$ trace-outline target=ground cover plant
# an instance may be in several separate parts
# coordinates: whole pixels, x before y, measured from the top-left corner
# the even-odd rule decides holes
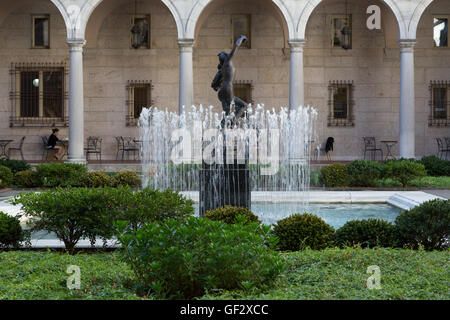
[[[246,289],[209,291],[199,299],[361,299],[365,300],[382,299],[435,299],[446,300],[450,299],[449,285],[450,273],[448,266],[450,259],[450,251],[433,251],[378,248],[374,249],[347,248],[343,249],[332,248],[319,251],[309,250],[287,253],[280,253],[287,267],[272,285],[263,289],[253,288]],[[71,255],[48,251],[0,251],[0,299],[16,300],[49,299],[112,299],[126,300],[137,299],[155,299],[155,296],[139,296],[136,277],[129,265],[121,260],[119,252]],[[68,290],[67,285],[68,274],[66,272],[68,265],[76,265],[80,267],[81,275],[81,290]],[[366,268],[372,264],[380,267],[381,290],[369,290],[365,284],[369,275]]]

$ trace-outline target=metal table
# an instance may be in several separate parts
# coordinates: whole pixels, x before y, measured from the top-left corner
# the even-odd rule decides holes
[[[386,153],[385,160],[392,159],[396,159],[394,155],[393,157],[392,151],[392,147],[398,143],[398,141],[392,140],[382,140],[384,141],[380,141],[380,142],[385,144],[387,152]]]
[[[8,158],[8,156],[6,152],[6,146],[15,140],[0,140],[0,158],[4,157],[7,158]]]

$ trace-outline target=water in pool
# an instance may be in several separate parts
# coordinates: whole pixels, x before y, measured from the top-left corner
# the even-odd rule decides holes
[[[303,208],[302,203],[257,203],[253,202],[251,210],[258,216],[263,223],[269,225],[274,223],[295,213],[309,212],[318,216],[336,229],[344,225],[347,221],[359,219],[382,219],[393,223],[401,210],[386,204],[323,204],[311,203],[307,209]],[[0,210],[10,214],[14,215],[20,212],[20,208],[11,205],[3,201],[0,201]],[[40,232],[33,235],[32,238],[37,239],[55,239],[55,235],[44,232]],[[198,204],[194,204],[196,215],[198,215]]]
[[[348,221],[353,220],[376,219],[380,219],[393,222],[401,210],[386,204],[323,204],[313,203],[306,209],[299,203],[252,203],[251,209],[260,219],[263,223],[269,225],[275,223],[279,220],[287,217],[295,213],[302,213],[306,212],[314,214],[322,218],[327,223],[335,228],[341,227]],[[196,213],[198,215],[198,205],[195,205]]]

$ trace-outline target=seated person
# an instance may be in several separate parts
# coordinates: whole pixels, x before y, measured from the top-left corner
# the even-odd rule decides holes
[[[63,151],[64,151],[62,146],[60,146],[56,145],[57,141],[59,141],[58,137],[57,137],[59,133],[59,129],[58,128],[54,128],[53,130],[52,128],[52,134],[49,136],[47,145],[47,149],[49,150],[53,149],[58,151],[57,152],[54,156],[54,157],[56,160],[60,160],[62,156]]]

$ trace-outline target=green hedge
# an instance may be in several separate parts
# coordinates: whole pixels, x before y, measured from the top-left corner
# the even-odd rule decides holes
[[[450,176],[450,161],[448,160],[441,159],[433,155],[434,156],[431,156],[423,157],[419,162],[424,165],[428,175],[431,176]]]
[[[329,187],[347,187],[350,182],[350,177],[346,166],[342,164],[336,163],[337,164],[328,165],[322,168],[320,173],[319,180],[320,184]]]
[[[19,187],[28,188],[41,187],[42,185],[42,181],[39,175],[36,171],[30,170],[23,170],[25,171],[20,171],[15,174],[14,177],[14,184]]]
[[[87,238],[93,243],[97,237],[104,240],[111,238],[115,231],[114,223],[119,220],[124,220],[132,229],[137,229],[146,222],[159,221],[169,218],[182,219],[194,213],[193,202],[185,198],[178,193],[170,190],[161,191],[148,189],[133,191],[130,187],[106,188],[58,188],[43,191],[39,193],[33,192],[16,196],[11,202],[15,204],[21,204],[25,213],[30,219],[32,231],[41,231],[54,232],[59,240],[64,242],[67,251],[74,254],[74,247],[81,238]]]
[[[242,207],[224,206],[226,207],[219,208],[212,210],[207,211],[203,217],[216,221],[222,221],[226,223],[236,223],[238,216],[243,216],[250,222],[260,222],[258,218],[252,211],[247,208]]]
[[[356,160],[347,165],[346,166],[350,179],[350,186],[357,187],[376,187],[376,181],[382,176],[383,170],[383,165],[379,163],[374,161],[364,160]]]
[[[87,169],[85,165],[81,164],[71,163],[47,163],[45,164],[41,164],[36,166],[36,172],[40,177],[45,187],[78,187],[82,185],[82,180],[83,176],[87,173]]]
[[[20,171],[28,170],[32,168],[31,167],[26,161],[22,160],[14,160],[2,158],[1,160],[0,158],[0,166],[5,166],[9,168],[12,172],[14,174]]]
[[[4,166],[0,166],[0,188],[8,187],[9,186],[13,183],[13,179],[14,177],[12,172],[9,168]]]
[[[294,214],[287,218],[279,220],[273,227],[274,235],[278,237],[279,241],[278,248],[282,250],[296,251],[308,248],[319,250],[334,245],[334,229],[323,221],[322,219],[312,214],[305,213],[303,214]]]
[[[371,219],[366,220],[354,220],[346,222],[343,226],[336,231],[336,243],[342,247],[347,246],[359,245],[364,248],[369,247],[369,248],[378,247],[396,247],[398,244],[398,234],[396,228],[392,223],[383,220]]]
[[[234,225],[202,218],[190,217],[182,221],[171,219],[158,223],[148,223],[138,230],[133,231],[127,228],[125,223],[121,224],[121,234],[118,239],[124,249],[124,259],[134,271],[143,291],[147,296],[151,294],[158,298],[167,299],[189,299],[203,295],[207,291],[222,289],[228,290],[237,289],[249,289],[263,287],[271,284],[283,270],[284,266],[280,255],[267,247],[266,243],[274,243],[275,239],[270,236],[270,227],[262,226],[257,223],[247,224],[243,217]],[[258,228],[261,232],[255,232]]]
[[[111,186],[112,184],[112,180],[110,176],[103,172],[99,171],[92,171],[94,172],[89,172],[85,174],[82,178],[82,185],[86,187],[104,187]]]
[[[21,242],[25,240],[25,236],[20,224],[19,218],[10,216],[0,211],[0,248],[18,247]]]
[[[394,179],[400,182],[405,188],[411,180],[421,177],[426,176],[426,172],[425,167],[423,164],[410,160],[394,161],[389,161],[384,164],[384,171],[385,177],[389,177]]]
[[[425,202],[411,210],[402,212],[396,219],[395,223],[404,245],[409,247],[416,248],[423,246],[426,250],[443,249],[449,248],[450,226],[450,200],[442,200],[436,199]]]

